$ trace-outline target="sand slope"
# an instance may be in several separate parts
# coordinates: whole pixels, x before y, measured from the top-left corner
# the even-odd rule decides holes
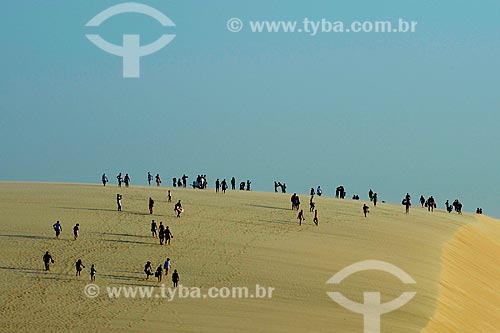
[[[476,223],[462,227],[445,247],[443,256],[444,268],[440,281],[440,294],[437,311],[424,332],[500,332],[500,225],[498,221],[482,215]]]
[[[338,291],[360,303],[363,291],[381,291],[383,302],[389,301],[406,291],[417,291],[416,297],[402,308],[382,316],[382,332],[418,332],[425,328],[434,314],[438,323],[455,315],[455,310],[441,311],[442,301],[447,297],[439,283],[440,279],[446,281],[442,268],[443,249],[462,226],[477,225],[476,217],[468,214],[461,216],[440,211],[430,213],[419,207],[414,207],[409,216],[401,205],[378,204],[366,220],[361,213],[362,201],[316,198],[321,220],[318,228],[312,224],[312,214],[308,212],[308,196],[301,195],[307,223],[299,228],[295,213],[290,210],[289,195],[235,191],[217,195],[211,190],[173,189],[173,201],[182,200],[187,213],[180,219],[174,218],[173,203],[166,203],[166,188],[132,187],[128,189],[111,186],[104,188],[97,185],[0,183],[0,283],[1,331],[99,331],[104,332],[133,331],[206,331],[229,332],[242,331],[279,332],[302,331],[329,332],[362,332],[362,317],[339,306],[326,295],[326,291]],[[89,281],[88,272],[91,262],[98,268],[97,283],[103,290],[108,286],[156,286],[157,282],[144,280],[143,265],[149,259],[156,268],[168,255],[180,273],[182,285],[202,287],[247,286],[252,289],[256,284],[275,287],[273,299],[179,299],[169,302],[165,299],[110,299],[104,294],[92,300],[84,296],[83,289]],[[416,286],[405,285],[388,273],[369,271],[356,273],[337,286],[327,285],[326,280],[346,266],[365,259],[378,259],[397,265],[416,280]],[[151,218],[171,226],[174,237],[171,245],[162,247],[149,234]],[[41,257],[49,249],[56,261],[51,272],[44,272]],[[54,239],[52,225],[56,219],[61,221],[64,229],[61,240]],[[86,266],[82,277],[74,277],[74,263],[80,257]],[[71,240],[71,229],[77,221],[81,226],[81,237],[76,241]],[[123,194],[123,213],[116,212],[115,193]],[[147,213],[147,201],[150,196],[156,200],[154,216]],[[485,289],[480,284],[479,289],[464,289],[467,294]],[[484,249],[492,255],[496,242]],[[478,269],[477,281],[483,281],[483,272]],[[460,304],[462,297],[449,302]],[[485,260],[496,260],[485,253]],[[438,327],[434,331],[445,332]]]

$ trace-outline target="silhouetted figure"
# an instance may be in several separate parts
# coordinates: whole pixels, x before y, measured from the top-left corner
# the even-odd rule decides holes
[[[178,283],[180,279],[179,275],[177,271],[178,270],[174,270],[174,273],[172,275],[172,280],[174,288],[176,288],[178,285]]]
[[[251,189],[251,181],[249,180],[247,180],[246,185],[246,191],[250,191]]]
[[[151,186],[151,182],[153,179],[153,177],[150,172],[149,171],[147,175],[147,179],[149,186]]]
[[[240,186],[239,189],[243,191],[245,190],[245,182],[240,182]]]
[[[299,225],[301,225],[303,220],[306,218],[304,218],[304,214],[303,210],[299,210],[301,211],[298,214],[297,219],[299,219]]]
[[[55,221],[57,222],[53,225],[53,227],[55,231],[56,238],[59,238],[59,236],[62,231],[62,227],[59,221]]]
[[[453,206],[449,204],[449,200],[446,200],[445,205],[447,212],[450,213],[453,211]]]
[[[157,236],[158,238],[157,229],[157,225],[155,221],[156,220],[152,220],[151,225],[151,229],[152,237],[156,238]]]
[[[318,215],[318,210],[315,210],[315,216],[314,214],[313,222],[314,222],[317,227],[319,222]]]
[[[227,189],[228,189],[228,185],[227,184],[226,179],[223,179],[222,183],[221,181],[221,187],[223,194],[225,194]]]
[[[376,206],[378,201],[378,197],[377,193],[374,193],[373,196],[373,203],[376,208]]]
[[[81,274],[82,269],[86,267],[83,264],[81,259],[78,259],[76,263],[75,264],[76,272],[76,276],[80,276]]]
[[[91,282],[95,282],[96,271],[95,266],[96,265],[92,264],[90,270],[90,274]]]
[[[310,201],[310,212],[313,212],[315,208],[314,193],[312,196],[311,194]]]
[[[232,177],[231,182],[231,186],[232,190],[235,190],[236,188],[236,182],[235,177]]]
[[[220,189],[220,183],[219,179],[216,179],[215,186],[216,193],[218,193]]]
[[[286,193],[286,187],[287,189],[286,183],[282,183],[284,184],[281,184],[282,193]]]
[[[278,191],[278,186],[279,186],[277,181],[274,181],[274,190],[276,194]]]
[[[182,184],[184,188],[185,188],[187,184],[187,180],[189,177],[184,174],[183,173],[182,180]]]
[[[165,227],[162,222],[161,220],[159,225],[158,232],[160,245],[162,245],[164,244],[165,232]]]
[[[426,201],[423,195],[421,195],[420,200],[419,198],[422,207],[424,207]]]
[[[161,263],[157,268],[155,273],[155,277],[157,277],[157,281],[160,282],[162,281],[163,273],[163,269]]]
[[[433,211],[436,206],[435,201],[433,197],[434,196],[430,196],[427,200],[427,205],[428,211],[432,211],[433,213]]]
[[[150,214],[153,214],[154,201],[150,196],[149,200],[149,204],[148,205]]]
[[[117,194],[116,198],[117,204],[118,209],[117,207],[118,212],[119,211],[122,211],[122,204],[121,199],[122,201],[122,196],[121,194]]]
[[[155,177],[156,183],[158,187],[159,187],[161,183],[161,179],[159,174],[158,173]]]
[[[118,186],[121,187],[123,179],[122,177],[122,173],[120,172],[117,176],[117,178],[116,176],[118,182]]]
[[[182,187],[182,182],[181,178],[179,178],[177,184],[178,187]]]
[[[152,270],[151,262],[149,261],[148,260],[144,268],[144,272],[146,275],[146,280],[147,280],[150,278],[148,277],[153,275]]]
[[[174,210],[177,214],[177,218],[180,218],[182,213],[183,213],[184,210],[181,203],[181,200],[179,200],[176,204],[174,208]]]
[[[165,243],[166,244],[170,245],[171,239],[172,237],[173,239],[173,236],[169,228],[169,226],[166,226],[164,233]]]
[[[172,199],[172,195],[171,190],[168,190],[167,199],[168,202],[170,203]]]
[[[363,211],[365,219],[367,217],[367,213],[369,213],[369,207],[365,204],[363,204]]]
[[[371,188],[368,193],[370,201],[373,201],[373,192]]]
[[[322,194],[322,190],[320,186],[318,186],[316,190],[316,194],[319,196],[323,195]]]
[[[177,178],[174,177],[173,179],[172,177],[173,187],[177,187]]]
[[[51,262],[53,265],[54,261],[52,257],[47,250],[43,257],[43,260],[45,268],[46,271],[50,271],[50,266]]]
[[[129,174],[128,176],[128,172],[125,176],[123,181],[124,181],[126,187],[129,187],[130,186],[130,182],[131,180]]]
[[[403,200],[402,203],[404,206],[405,204],[406,214],[409,214],[410,207],[411,205],[410,196],[407,192],[407,194]]]
[[[108,179],[105,173],[102,175],[102,180],[101,178],[103,186],[106,186],[106,184],[108,181]]]

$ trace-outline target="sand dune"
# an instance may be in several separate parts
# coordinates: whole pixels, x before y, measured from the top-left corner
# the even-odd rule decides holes
[[[406,291],[417,291],[415,298],[399,309],[382,316],[382,332],[484,332],[493,331],[498,325],[498,250],[499,246],[498,221],[469,214],[460,216],[439,210],[432,213],[415,206],[407,216],[402,205],[381,204],[372,208],[367,220],[363,217],[361,209],[363,202],[322,197],[316,200],[320,216],[319,226],[314,225],[307,206],[308,196],[300,195],[308,221],[301,227],[290,209],[289,195],[234,191],[217,195],[211,190],[173,189],[173,201],[181,199],[186,210],[182,219],[175,219],[173,203],[166,203],[166,188],[146,187],[117,188],[94,185],[56,184],[0,183],[0,247],[3,255],[0,259],[0,281],[1,331],[147,331],[288,332],[292,331],[337,332],[363,332],[363,317],[340,306],[327,296],[327,291],[339,291],[354,301],[362,302],[363,291],[381,291],[383,303],[389,301]],[[170,302],[164,298],[138,299],[111,299],[102,291],[111,286],[158,286],[154,278],[145,282],[142,270],[147,259],[156,267],[168,256],[179,271],[183,286],[200,288],[246,286],[252,289],[256,285],[274,287],[273,297],[262,299],[175,299]],[[325,284],[331,276],[352,263],[369,259],[383,260],[398,266],[415,279],[416,285],[408,286],[386,272],[369,271],[356,273],[337,286]],[[152,218],[170,226],[174,237],[170,246],[161,246],[149,233]],[[98,298],[87,298],[83,291],[89,280],[88,269],[93,262],[98,270],[96,283],[102,292]],[[42,255],[47,249],[52,253],[55,263],[50,272],[43,271]],[[64,227],[61,239],[55,240],[51,225],[59,219]],[[86,266],[82,277],[75,277],[74,263],[80,257]],[[123,194],[123,213],[116,212],[115,193]],[[77,241],[72,240],[71,227],[80,222],[81,234]],[[482,295],[474,305],[486,311],[469,311],[467,305],[477,295]],[[154,216],[148,213],[147,200],[151,196],[156,200]]]

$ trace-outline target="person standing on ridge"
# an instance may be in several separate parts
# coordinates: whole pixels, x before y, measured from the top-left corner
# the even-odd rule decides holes
[[[159,187],[161,183],[161,179],[159,174],[157,174],[155,178],[156,178],[156,183],[158,187]]]
[[[107,181],[108,183],[108,179],[105,173],[103,173],[102,178],[102,183],[105,188]]]
[[[117,176],[117,178],[116,176],[118,182],[118,186],[121,187],[123,179],[122,177],[122,173],[120,172]]]
[[[236,189],[236,182],[235,177],[232,177],[231,182],[231,189],[234,190]]]
[[[130,185],[130,180],[131,180],[129,175],[127,174],[129,173],[127,173],[124,178],[124,182],[126,187],[128,188]]]
[[[151,182],[153,179],[153,177],[150,172],[149,171],[147,175],[147,179],[149,186],[151,186]]]

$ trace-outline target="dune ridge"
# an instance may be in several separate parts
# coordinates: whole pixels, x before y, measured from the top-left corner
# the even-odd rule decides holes
[[[468,224],[460,228],[444,248],[442,257],[443,269],[439,282],[440,290],[436,312],[422,332],[500,332],[500,221],[484,216],[477,216],[477,223]]]
[[[380,203],[375,207],[369,202],[320,197],[316,201],[319,212],[319,227],[312,223],[312,214],[308,212],[308,195],[301,195],[307,221],[299,228],[296,212],[290,210],[290,194],[234,191],[221,195],[210,189],[205,191],[164,187],[134,186],[128,189],[113,186],[37,183],[0,183],[0,307],[0,332],[35,331],[157,332],[167,330],[177,332],[195,331],[214,332],[256,331],[261,332],[362,332],[363,317],[334,303],[325,293],[335,288],[353,301],[362,302],[362,291],[380,291],[384,303],[407,291],[417,291],[416,297],[401,308],[381,317],[382,332],[421,332],[438,313],[444,249],[462,227],[478,225],[475,214],[456,215],[439,209],[432,213],[421,207],[412,207],[410,214],[404,214],[404,206]],[[156,281],[145,281],[142,270],[147,259],[156,266],[168,256],[172,259],[173,267],[180,270],[182,285],[206,288],[212,286],[271,286],[275,288],[273,299],[177,299],[171,302],[165,299],[110,299],[102,295],[94,299],[86,298],[82,290],[89,281],[88,268],[92,262],[97,266],[97,283],[103,291],[106,286],[158,286]],[[354,274],[336,287],[325,284],[330,277],[348,265],[367,259],[382,260],[398,266],[418,282],[410,287],[388,273],[368,271]],[[170,225],[174,238],[171,246],[161,247],[149,232],[151,219]],[[46,250],[50,250],[56,261],[51,272],[43,272],[41,257]],[[180,198],[187,211],[181,219],[174,218],[173,205]],[[75,277],[74,262],[81,258],[87,267],[81,277]],[[56,241],[51,225],[60,219],[64,229],[60,239]],[[78,241],[72,241],[71,228],[77,221],[82,228]],[[116,212],[116,193],[123,194],[123,213]],[[150,216],[147,206],[150,195],[155,199],[155,212]],[[371,206],[368,218],[364,218],[361,208],[364,202]],[[173,203],[166,201],[167,188],[173,190]],[[445,312],[444,319],[454,316]],[[479,274],[477,280],[485,281]]]

